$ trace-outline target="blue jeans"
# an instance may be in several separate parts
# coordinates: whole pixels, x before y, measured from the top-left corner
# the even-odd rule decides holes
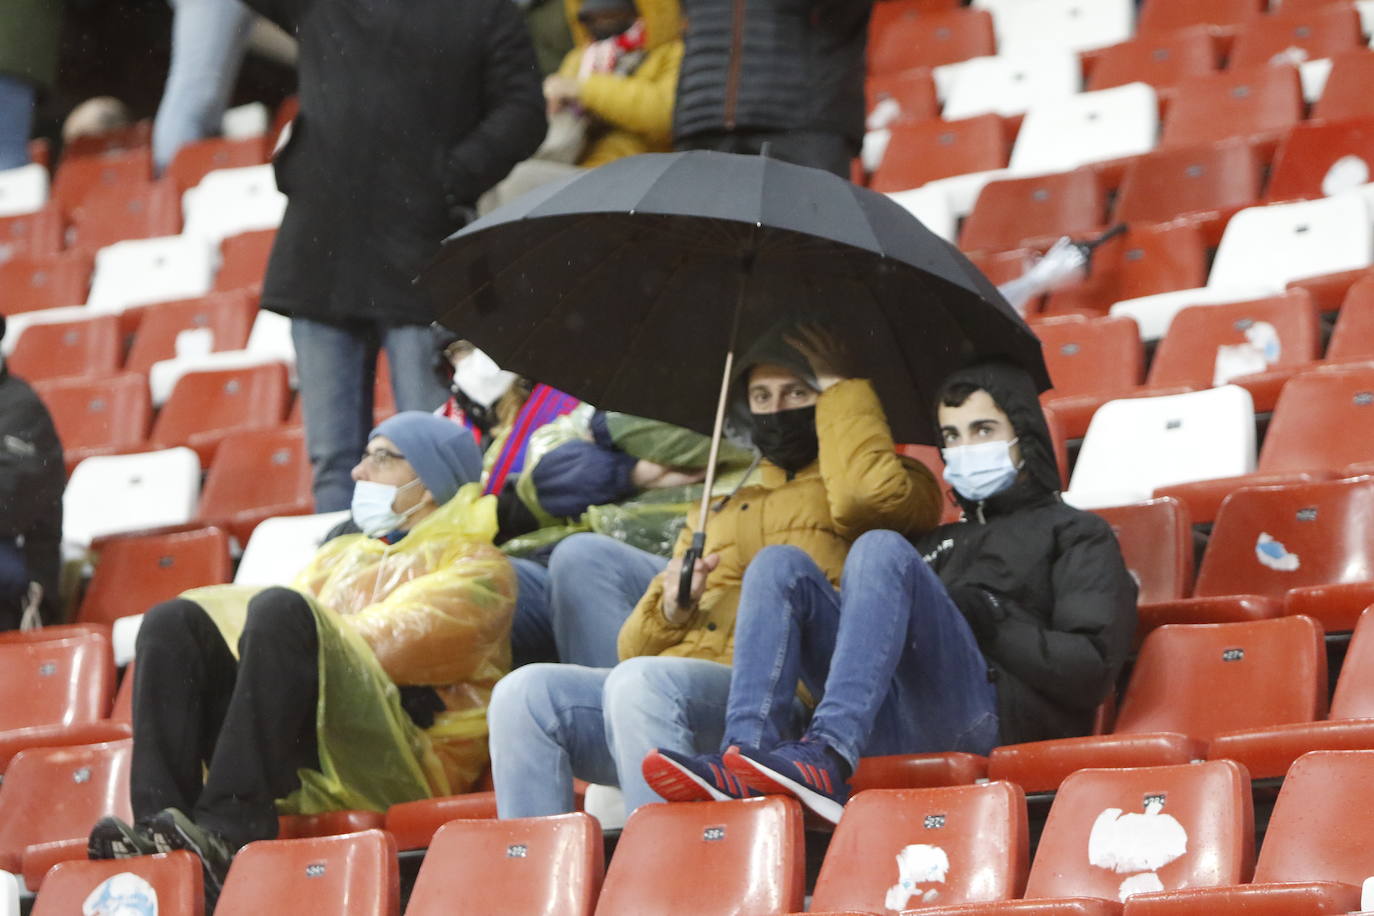
[[[823,740],[854,767],[861,756],[946,751],[986,753],[998,743],[997,697],[986,662],[967,623],[932,570],[903,536],[891,531],[871,531],[858,538],[847,557],[839,594],[808,555],[791,546],[769,546],[755,556],[744,576],[735,636],[734,665],[723,747],[733,744],[768,748],[790,737],[792,698],[799,678],[819,701],[806,735]]]
[[[579,533],[564,539],[553,551],[548,569],[531,560],[512,558],[520,588],[512,634],[512,646],[515,666],[543,660],[592,667],[612,667],[618,662],[617,641],[620,628],[653,579],[666,565],[667,560],[601,534]]]
[[[292,318],[292,332],[306,432],[307,449],[314,471],[315,511],[323,513],[350,508],[353,486],[350,473],[365,447],[372,424],[375,365],[379,346],[386,349],[397,410],[433,411],[449,397],[433,369],[436,351],[429,328],[424,325],[385,326],[361,324],[337,325],[301,318]]]
[[[253,20],[254,14],[238,0],[171,0],[174,7],[171,60],[162,98],[155,118],[152,141],[155,167],[160,175],[184,144],[220,134],[222,118],[233,90]]]
[[[694,754],[715,750],[721,740],[730,680],[730,667],[709,660],[658,656],[629,659],[612,668],[589,668],[571,665],[539,664],[520,668],[497,683],[488,711],[490,753],[499,817],[506,818],[548,815],[573,811],[572,778],[622,788],[627,814],[643,804],[662,801],[643,780],[640,766],[646,753],[657,746]]]
[[[32,129],[36,96],[36,87],[26,80],[0,73],[0,170],[22,167],[30,162],[28,144]]]

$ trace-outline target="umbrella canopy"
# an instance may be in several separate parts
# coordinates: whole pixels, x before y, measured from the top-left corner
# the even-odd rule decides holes
[[[629,157],[538,189],[453,234],[419,280],[439,303],[442,323],[476,342],[501,365],[608,409],[645,416],[711,433],[725,353],[750,342],[781,320],[816,320],[835,329],[848,345],[858,374],[873,380],[898,441],[934,443],[933,397],[946,374],[976,358],[1003,357],[1027,369],[1043,389],[1050,385],[1038,341],[993,285],[956,250],[887,198],[822,171],[761,157],[697,151]]]

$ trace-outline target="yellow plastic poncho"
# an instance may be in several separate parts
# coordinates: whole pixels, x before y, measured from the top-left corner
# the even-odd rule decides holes
[[[312,813],[342,809],[382,810],[398,802],[465,791],[476,781],[487,763],[485,710],[494,684],[510,667],[509,634],[517,589],[509,562],[491,543],[496,531],[495,499],[471,483],[394,545],[359,534],[342,536],[325,544],[291,586],[307,596],[316,618],[319,641],[319,698],[316,723],[320,770],[300,770],[301,788],[277,804],[282,813]],[[217,586],[185,593],[209,612],[234,652],[254,588]],[[401,707],[398,686],[432,685],[446,705],[430,729],[418,729]]]

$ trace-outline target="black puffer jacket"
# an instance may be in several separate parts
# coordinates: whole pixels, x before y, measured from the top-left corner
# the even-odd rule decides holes
[[[40,611],[45,624],[58,623],[59,609],[58,593],[62,524],[63,520],[62,501],[66,480],[63,452],[49,412],[29,385],[13,375],[0,362],[0,538],[23,538],[25,559],[30,577],[45,590]],[[4,322],[0,317],[0,337],[4,332]]]
[[[840,133],[858,145],[863,133],[865,52],[871,0],[682,0],[687,21],[684,52],[675,105],[674,138],[681,139],[705,132],[742,130],[807,130]]]
[[[1111,527],[1099,517],[1065,505],[1057,493],[1059,477],[1048,432],[1032,381],[1021,369],[994,363],[963,370],[951,378],[986,390],[1011,419],[1025,463],[1021,478],[1010,488],[978,504],[963,504],[967,521],[943,526],[915,542],[971,625],[997,685],[1002,743],[1013,743],[1088,734],[1096,707],[1111,689],[1129,651],[1136,623],[1137,588],[1123,561]]]

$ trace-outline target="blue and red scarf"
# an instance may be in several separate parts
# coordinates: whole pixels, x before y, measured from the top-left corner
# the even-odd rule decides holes
[[[534,387],[518,413],[495,461],[492,465],[484,490],[485,495],[501,493],[508,478],[522,472],[530,439],[534,432],[546,424],[570,412],[580,404],[580,400],[539,382]],[[441,409],[442,415],[459,422],[471,431],[480,444],[481,433],[451,398]]]

